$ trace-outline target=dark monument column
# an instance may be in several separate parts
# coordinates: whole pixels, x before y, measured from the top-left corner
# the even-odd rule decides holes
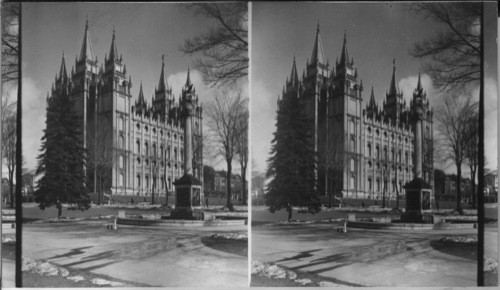
[[[424,105],[424,101],[425,95],[422,90],[419,77],[419,83],[414,93],[411,107],[412,115],[412,120],[414,124],[414,131],[415,135],[414,140],[414,151],[415,157],[414,172],[414,176],[413,180],[404,186],[406,195],[406,210],[401,219],[410,222],[415,222],[432,221],[432,216],[430,215],[432,212],[431,206],[433,203],[432,187],[422,178],[422,164],[423,162],[422,147],[423,138],[422,133],[422,121],[426,112],[426,108]]]
[[[203,219],[203,212],[201,211],[202,203],[201,188],[202,184],[193,174],[193,167],[192,169],[193,157],[192,130],[192,118],[197,105],[197,99],[194,94],[193,86],[190,81],[189,70],[187,80],[187,81],[182,91],[182,96],[180,105],[182,112],[182,119],[184,126],[184,175],[179,179],[174,182],[176,194],[176,203],[175,210],[171,212],[171,217],[175,218],[190,219]]]

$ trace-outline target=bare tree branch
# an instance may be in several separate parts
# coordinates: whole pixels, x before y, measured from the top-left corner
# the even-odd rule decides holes
[[[183,7],[194,15],[201,15],[214,20],[217,25],[208,29],[205,33],[186,40],[182,46],[181,44],[180,50],[189,55],[198,54],[202,56],[194,61],[194,67],[200,71],[203,75],[204,83],[213,87],[219,87],[225,85],[235,85],[238,80],[247,76],[248,70],[248,40],[247,15],[248,11],[246,2],[240,2],[236,3],[197,3],[185,4]]]

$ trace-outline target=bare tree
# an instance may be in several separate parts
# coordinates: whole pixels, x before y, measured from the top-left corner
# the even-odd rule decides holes
[[[246,183],[247,185],[246,175],[248,164],[248,130],[249,114],[248,109],[249,108],[245,107],[238,121],[239,133],[236,150],[239,163],[240,167],[242,183],[242,192],[243,204],[246,205],[247,203],[247,188]]]
[[[469,167],[472,188],[471,196],[472,194],[472,207],[476,209],[476,176],[479,163],[478,154],[479,135],[478,126],[479,124],[478,111],[474,111],[474,115],[469,116],[469,120],[467,124],[466,132],[467,139],[465,145],[465,160]]]
[[[438,88],[444,90],[450,89],[458,91],[470,86],[471,85],[479,85],[481,68],[480,21],[482,10],[480,3],[468,2],[461,2],[451,3],[441,2],[437,3],[425,2],[414,2],[408,6],[408,10],[413,14],[427,20],[442,24],[443,30],[438,31],[433,37],[416,43],[411,51],[411,55],[417,58],[429,58],[430,61],[424,65],[424,71],[430,74],[434,84]]]
[[[183,7],[194,15],[201,15],[213,20],[216,24],[203,34],[190,39],[186,39],[184,43],[180,48],[183,53],[190,55],[197,54],[201,54],[202,57],[194,61],[194,67],[202,72],[204,83],[213,87],[219,87],[223,85],[233,85],[240,79],[247,76],[249,63],[248,52],[248,28],[247,26],[248,14],[247,2],[237,2],[235,3],[199,3],[185,4]]]
[[[225,160],[227,167],[226,181],[227,195],[227,199],[226,208],[234,211],[231,199],[232,192],[231,187],[232,165],[233,161],[237,154],[237,148],[239,132],[239,121],[247,109],[247,100],[242,97],[240,93],[231,93],[227,91],[223,91],[216,95],[214,100],[206,107],[206,113],[211,141],[213,148],[215,154]]]
[[[9,184],[10,208],[13,209],[14,207],[14,175],[17,163],[16,162],[16,104],[9,102],[8,98],[4,98],[2,105],[1,111],[2,139],[2,159],[5,160],[5,164],[7,168],[8,174],[7,179]]]
[[[478,104],[472,101],[471,98],[462,96],[458,97],[447,95],[442,106],[438,108],[436,114],[438,122],[437,127],[438,131],[441,136],[442,145],[445,149],[446,154],[445,158],[449,161],[453,162],[457,170],[457,178],[456,182],[457,186],[457,201],[456,210],[461,214],[463,214],[463,210],[461,204],[461,186],[462,166],[466,159],[467,142],[469,137],[468,134],[468,129],[471,116],[477,115]]]
[[[18,64],[20,51],[19,50],[19,35],[18,31],[19,25],[19,18],[20,8],[19,3],[13,2],[3,2],[1,6],[2,28],[2,67],[2,84],[13,82],[17,84],[18,78]]]

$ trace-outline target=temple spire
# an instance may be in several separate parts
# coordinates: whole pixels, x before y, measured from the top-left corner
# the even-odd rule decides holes
[[[109,60],[114,60],[118,58],[118,54],[116,44],[115,38],[116,39],[115,33],[115,29],[113,26],[113,30],[112,41],[109,56]]]
[[[163,91],[168,90],[168,84],[166,83],[164,69],[165,65],[164,60],[164,55],[162,55],[162,65],[159,82],[157,90],[160,92]]]
[[[312,54],[311,61],[310,63],[313,64],[321,63],[323,64],[325,63],[324,58],[324,54],[320,33],[319,21],[318,20],[316,35],[315,41]]]
[[[141,80],[140,87],[139,98],[138,102],[142,104],[143,103],[145,102],[144,97],[143,89],[142,85],[142,81]]]
[[[295,84],[298,84],[298,75],[296,67],[296,63],[295,54],[294,55],[293,64],[290,78],[291,82]]]
[[[369,108],[375,108],[376,106],[374,94],[374,92],[373,83],[371,89],[371,94],[369,104]]]
[[[344,32],[343,47],[341,53],[340,61],[339,63],[343,65],[344,65],[348,64],[349,60],[349,57],[347,49],[346,40],[346,29]]]
[[[395,62],[395,58],[393,61],[393,72],[390,87],[389,91],[389,95],[395,95],[397,92],[395,78],[395,73],[396,69]]]
[[[191,84],[190,73],[190,69],[188,65],[187,76],[186,83],[186,87],[187,87],[191,86],[192,82]]]
[[[64,51],[62,55],[62,60],[59,75],[59,79],[64,80],[66,80],[68,76],[67,77],[67,72],[65,62],[65,60]]]
[[[87,59],[92,61],[94,59],[91,41],[90,40],[89,30],[88,21],[88,15],[87,17],[85,27],[84,37],[83,40],[81,48],[80,56],[79,61]]]
[[[421,73],[419,68],[418,80],[417,87],[418,92],[419,91],[422,90],[423,86],[422,88],[421,79]]]

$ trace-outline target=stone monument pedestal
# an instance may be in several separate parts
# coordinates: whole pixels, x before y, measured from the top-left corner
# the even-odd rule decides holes
[[[415,178],[404,186],[406,195],[406,209],[405,213],[401,216],[401,220],[405,222],[418,223],[432,223],[433,221],[431,205],[432,205],[434,201],[434,197],[432,193],[432,187],[421,178]]]
[[[202,183],[196,178],[190,174],[184,174],[182,177],[174,182],[176,194],[176,204],[175,208],[171,213],[171,218],[178,219],[203,220],[202,201],[203,199],[201,187],[202,187]]]

